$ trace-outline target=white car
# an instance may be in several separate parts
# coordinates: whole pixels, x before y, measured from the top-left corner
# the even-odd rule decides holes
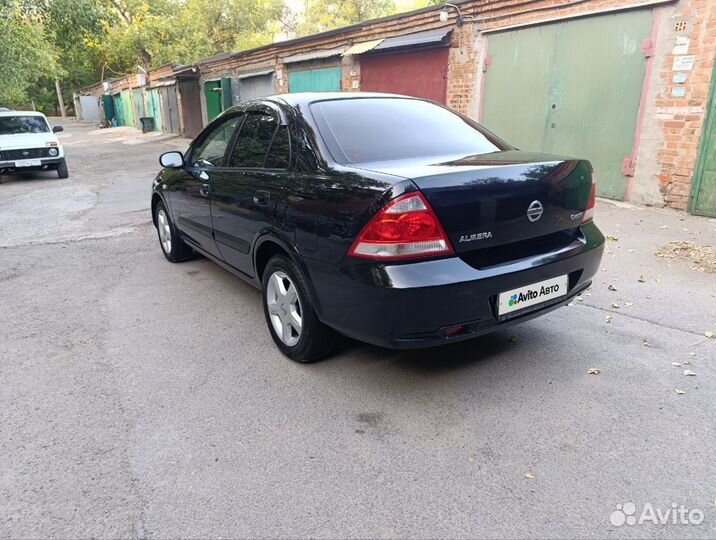
[[[55,134],[63,130],[62,125],[51,128],[44,114],[33,111],[25,111],[0,111],[0,175],[21,172],[56,170],[59,178],[68,178],[68,170],[64,154],[63,148]]]

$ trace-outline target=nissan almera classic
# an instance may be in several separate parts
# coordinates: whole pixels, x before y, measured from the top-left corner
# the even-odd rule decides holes
[[[526,321],[564,305],[589,286],[602,258],[604,238],[593,221],[595,186],[592,166],[586,160],[519,151],[473,121],[445,107],[422,99],[385,94],[305,94],[268,97],[226,110],[193,141],[185,155],[170,151],[159,158],[163,169],[154,181],[151,208],[162,251],[170,262],[184,261],[197,251],[260,289],[268,330],[279,349],[290,358],[304,363],[327,356],[340,334],[385,347],[407,349],[451,343]]]

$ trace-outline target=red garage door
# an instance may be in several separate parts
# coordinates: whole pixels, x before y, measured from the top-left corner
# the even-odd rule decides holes
[[[449,47],[429,49],[386,54],[362,55],[360,60],[361,82],[361,91],[389,92],[425,98],[446,104],[446,94],[448,55]]]

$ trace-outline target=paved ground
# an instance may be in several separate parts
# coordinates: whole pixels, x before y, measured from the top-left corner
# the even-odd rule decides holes
[[[179,139],[161,141],[122,129],[97,131],[74,123],[64,134],[71,176],[60,181],[52,174],[11,180],[0,186],[0,537],[362,537],[474,537],[707,538],[716,535],[716,481],[715,444],[716,341],[703,335],[716,327],[716,274],[701,272],[690,263],[654,256],[656,249],[676,239],[714,245],[716,222],[675,212],[599,203],[596,220],[613,239],[591,292],[581,301],[518,328],[449,347],[415,352],[395,352],[347,341],[335,358],[306,367],[284,359],[272,345],[260,308],[260,294],[205,259],[172,266],[161,255],[148,213],[149,191],[159,152],[187,145]],[[626,502],[636,503],[638,518],[647,502],[663,513],[676,504],[704,512],[701,525],[611,525],[609,515]]]

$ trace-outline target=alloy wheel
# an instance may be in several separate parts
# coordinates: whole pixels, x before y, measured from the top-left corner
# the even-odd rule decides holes
[[[170,223],[164,209],[162,207],[157,214],[157,226],[161,245],[166,254],[171,253],[172,241]]]
[[[270,276],[266,290],[266,296],[269,315],[273,327],[276,334],[285,345],[294,346],[300,339],[302,327],[302,313],[301,304],[297,289],[286,273],[277,270]]]

